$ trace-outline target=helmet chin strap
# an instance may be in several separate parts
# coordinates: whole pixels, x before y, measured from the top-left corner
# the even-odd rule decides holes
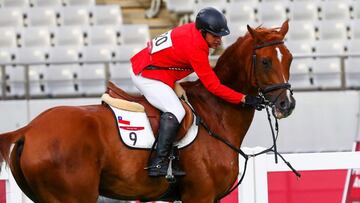
[[[206,39],[206,35],[207,31],[205,30],[200,30],[201,33],[204,39]]]

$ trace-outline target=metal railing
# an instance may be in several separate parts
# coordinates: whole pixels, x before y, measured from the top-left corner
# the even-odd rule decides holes
[[[105,71],[104,84],[111,79],[111,75],[109,65],[112,63],[126,63],[129,61],[110,60],[106,61],[92,60],[79,60],[75,62],[54,62],[32,63],[0,63],[1,87],[1,93],[0,97],[2,100],[21,99],[44,98],[71,98],[78,97],[97,96],[101,95],[87,95],[83,94],[65,95],[57,95],[55,96],[47,94],[39,96],[31,95],[30,92],[30,84],[31,82],[29,78],[29,66],[40,65],[47,65],[45,66],[54,65],[79,64],[85,66],[88,64],[104,64]],[[341,70],[341,85],[338,87],[320,87],[298,88],[294,88],[295,91],[340,91],[354,89],[359,91],[360,87],[351,87],[347,86],[345,72],[346,74],[345,60],[350,57],[360,57],[360,54],[346,54],[340,55],[336,54],[332,55],[315,55],[309,54],[307,55],[295,55],[294,60],[298,59],[309,58],[315,59],[318,58],[340,58]],[[20,96],[13,96],[8,94],[8,80],[7,75],[5,70],[7,66],[23,66],[25,70],[24,71],[24,79],[23,84],[24,90],[24,95]],[[216,56],[210,56],[210,60],[211,64],[215,64],[219,56],[215,55]],[[42,82],[47,82],[47,80],[43,78]],[[79,79],[76,80],[79,81]]]

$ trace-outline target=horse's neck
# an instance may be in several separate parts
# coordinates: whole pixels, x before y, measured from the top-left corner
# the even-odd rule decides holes
[[[220,80],[222,84],[223,84],[231,88],[244,94],[253,94],[257,91],[252,85],[252,80],[251,82],[253,72],[252,67],[252,62],[251,43],[250,39],[246,38],[241,38],[231,46],[227,48],[224,52],[219,58],[214,69],[214,71]]]
[[[188,89],[189,98],[192,104],[199,114],[205,121],[212,131],[224,137],[234,145],[239,148],[243,139],[252,121],[254,114],[254,110],[250,108],[245,108],[238,105],[231,104],[219,98],[208,92],[204,86],[199,82]],[[244,42],[244,39],[240,39],[235,45],[229,47],[219,59],[214,70],[221,82],[223,84],[235,90],[244,94],[252,94],[256,92],[251,83],[251,53],[247,52],[251,49],[249,42],[250,41]],[[239,49],[245,50],[247,51],[239,51]]]
[[[212,132],[216,133],[223,137],[227,140],[233,145],[239,148],[248,129],[251,123],[255,111],[249,108],[244,108],[239,105],[235,105],[227,102],[215,96],[206,90],[206,89],[202,84],[198,83],[198,85],[196,85],[187,90],[187,93],[190,101],[196,111],[208,126]]]

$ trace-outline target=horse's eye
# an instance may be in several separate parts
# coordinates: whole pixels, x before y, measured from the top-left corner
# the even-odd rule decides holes
[[[265,58],[261,60],[262,64],[264,67],[264,68],[268,68],[266,69],[271,68],[272,63],[271,59],[267,58]]]

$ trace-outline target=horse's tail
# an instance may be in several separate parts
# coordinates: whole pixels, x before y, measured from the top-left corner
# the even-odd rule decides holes
[[[26,128],[21,128],[21,129],[11,132],[6,133],[4,134],[0,134],[0,163],[4,162],[5,160],[6,164],[9,164],[9,160],[10,156],[9,157],[11,145],[15,143],[17,141],[24,135],[23,132],[25,129]]]

